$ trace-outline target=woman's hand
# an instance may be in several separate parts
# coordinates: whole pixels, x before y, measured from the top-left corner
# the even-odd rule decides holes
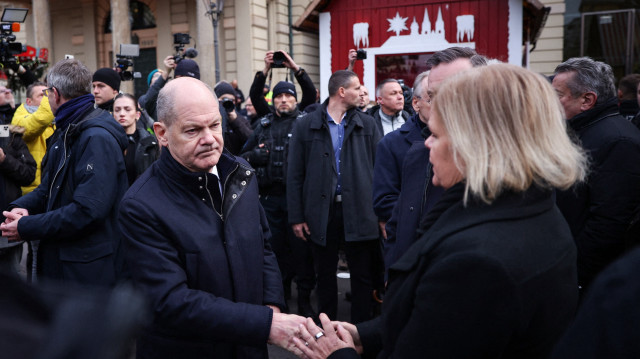
[[[325,330],[315,325],[312,319],[307,318],[306,325],[300,325],[300,337],[294,337],[293,341],[297,349],[302,352],[301,358],[318,359],[325,359],[335,351],[344,348],[350,347],[355,349],[352,337],[346,329],[339,323],[335,326],[323,312],[320,316],[320,320]]]

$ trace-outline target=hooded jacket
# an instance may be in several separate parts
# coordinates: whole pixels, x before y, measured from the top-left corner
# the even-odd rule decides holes
[[[54,133],[48,152],[43,161],[42,184],[32,192],[13,202],[12,207],[26,208],[31,215],[21,218],[17,228],[23,240],[40,240],[38,255],[38,275],[46,278],[97,285],[112,285],[115,281],[117,272],[121,269],[120,240],[116,222],[117,207],[128,186],[123,153],[127,146],[127,138],[123,129],[107,111],[90,108],[79,120]]]

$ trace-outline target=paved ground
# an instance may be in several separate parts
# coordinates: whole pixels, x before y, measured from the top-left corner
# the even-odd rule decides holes
[[[349,279],[338,278],[338,296],[339,300],[338,305],[338,316],[337,320],[344,321],[349,321],[350,317],[350,309],[351,303],[345,299],[345,293],[349,291],[350,285]],[[269,357],[272,359],[290,359],[297,358],[296,356],[281,348],[269,344]],[[297,314],[297,292],[294,284],[292,287],[292,297],[288,302],[292,314]],[[315,295],[315,289],[312,295],[312,304],[314,309],[317,309],[317,299]]]

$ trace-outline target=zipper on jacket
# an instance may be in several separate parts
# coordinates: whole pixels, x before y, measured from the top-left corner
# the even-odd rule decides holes
[[[216,208],[211,194],[208,187],[208,178],[206,174],[204,175],[205,179],[205,187],[211,203],[212,207],[213,208],[215,213],[224,221],[224,219],[223,214],[219,213]],[[222,193],[221,196],[221,210],[222,212],[223,195]]]
[[[62,163],[59,167],[54,176],[51,183],[49,195],[49,201],[53,200],[52,199],[52,191],[55,184],[55,181],[58,175],[66,163],[67,153],[66,143],[67,135],[71,126],[72,125],[69,125],[66,130],[64,134],[63,141],[63,158]]]
[[[431,172],[432,165],[429,161],[427,167],[427,174],[425,186],[424,185],[425,189],[423,193],[423,198],[420,210],[420,216],[422,217],[423,213],[422,212],[425,207],[425,205],[427,202],[428,195],[430,187],[431,181],[432,183]]]

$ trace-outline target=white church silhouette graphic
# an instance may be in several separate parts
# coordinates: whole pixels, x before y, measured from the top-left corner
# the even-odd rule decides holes
[[[457,17],[457,43],[449,43],[445,37],[445,28],[441,8],[439,8],[434,28],[432,24],[426,7],[422,23],[420,26],[414,16],[409,29],[406,25],[408,18],[400,16],[399,12],[392,18],[386,20],[390,23],[387,32],[393,33],[381,46],[368,48],[369,40],[368,36],[369,28],[369,23],[354,23],[353,28],[354,47],[361,48],[367,51],[367,59],[363,60],[364,71],[363,82],[369,88],[375,85],[375,61],[377,55],[409,54],[414,53],[427,53],[440,51],[455,45],[475,49],[475,42],[472,42],[475,30],[474,15],[462,15]],[[410,30],[409,34],[400,35],[405,30]],[[467,42],[460,42],[466,39]]]

